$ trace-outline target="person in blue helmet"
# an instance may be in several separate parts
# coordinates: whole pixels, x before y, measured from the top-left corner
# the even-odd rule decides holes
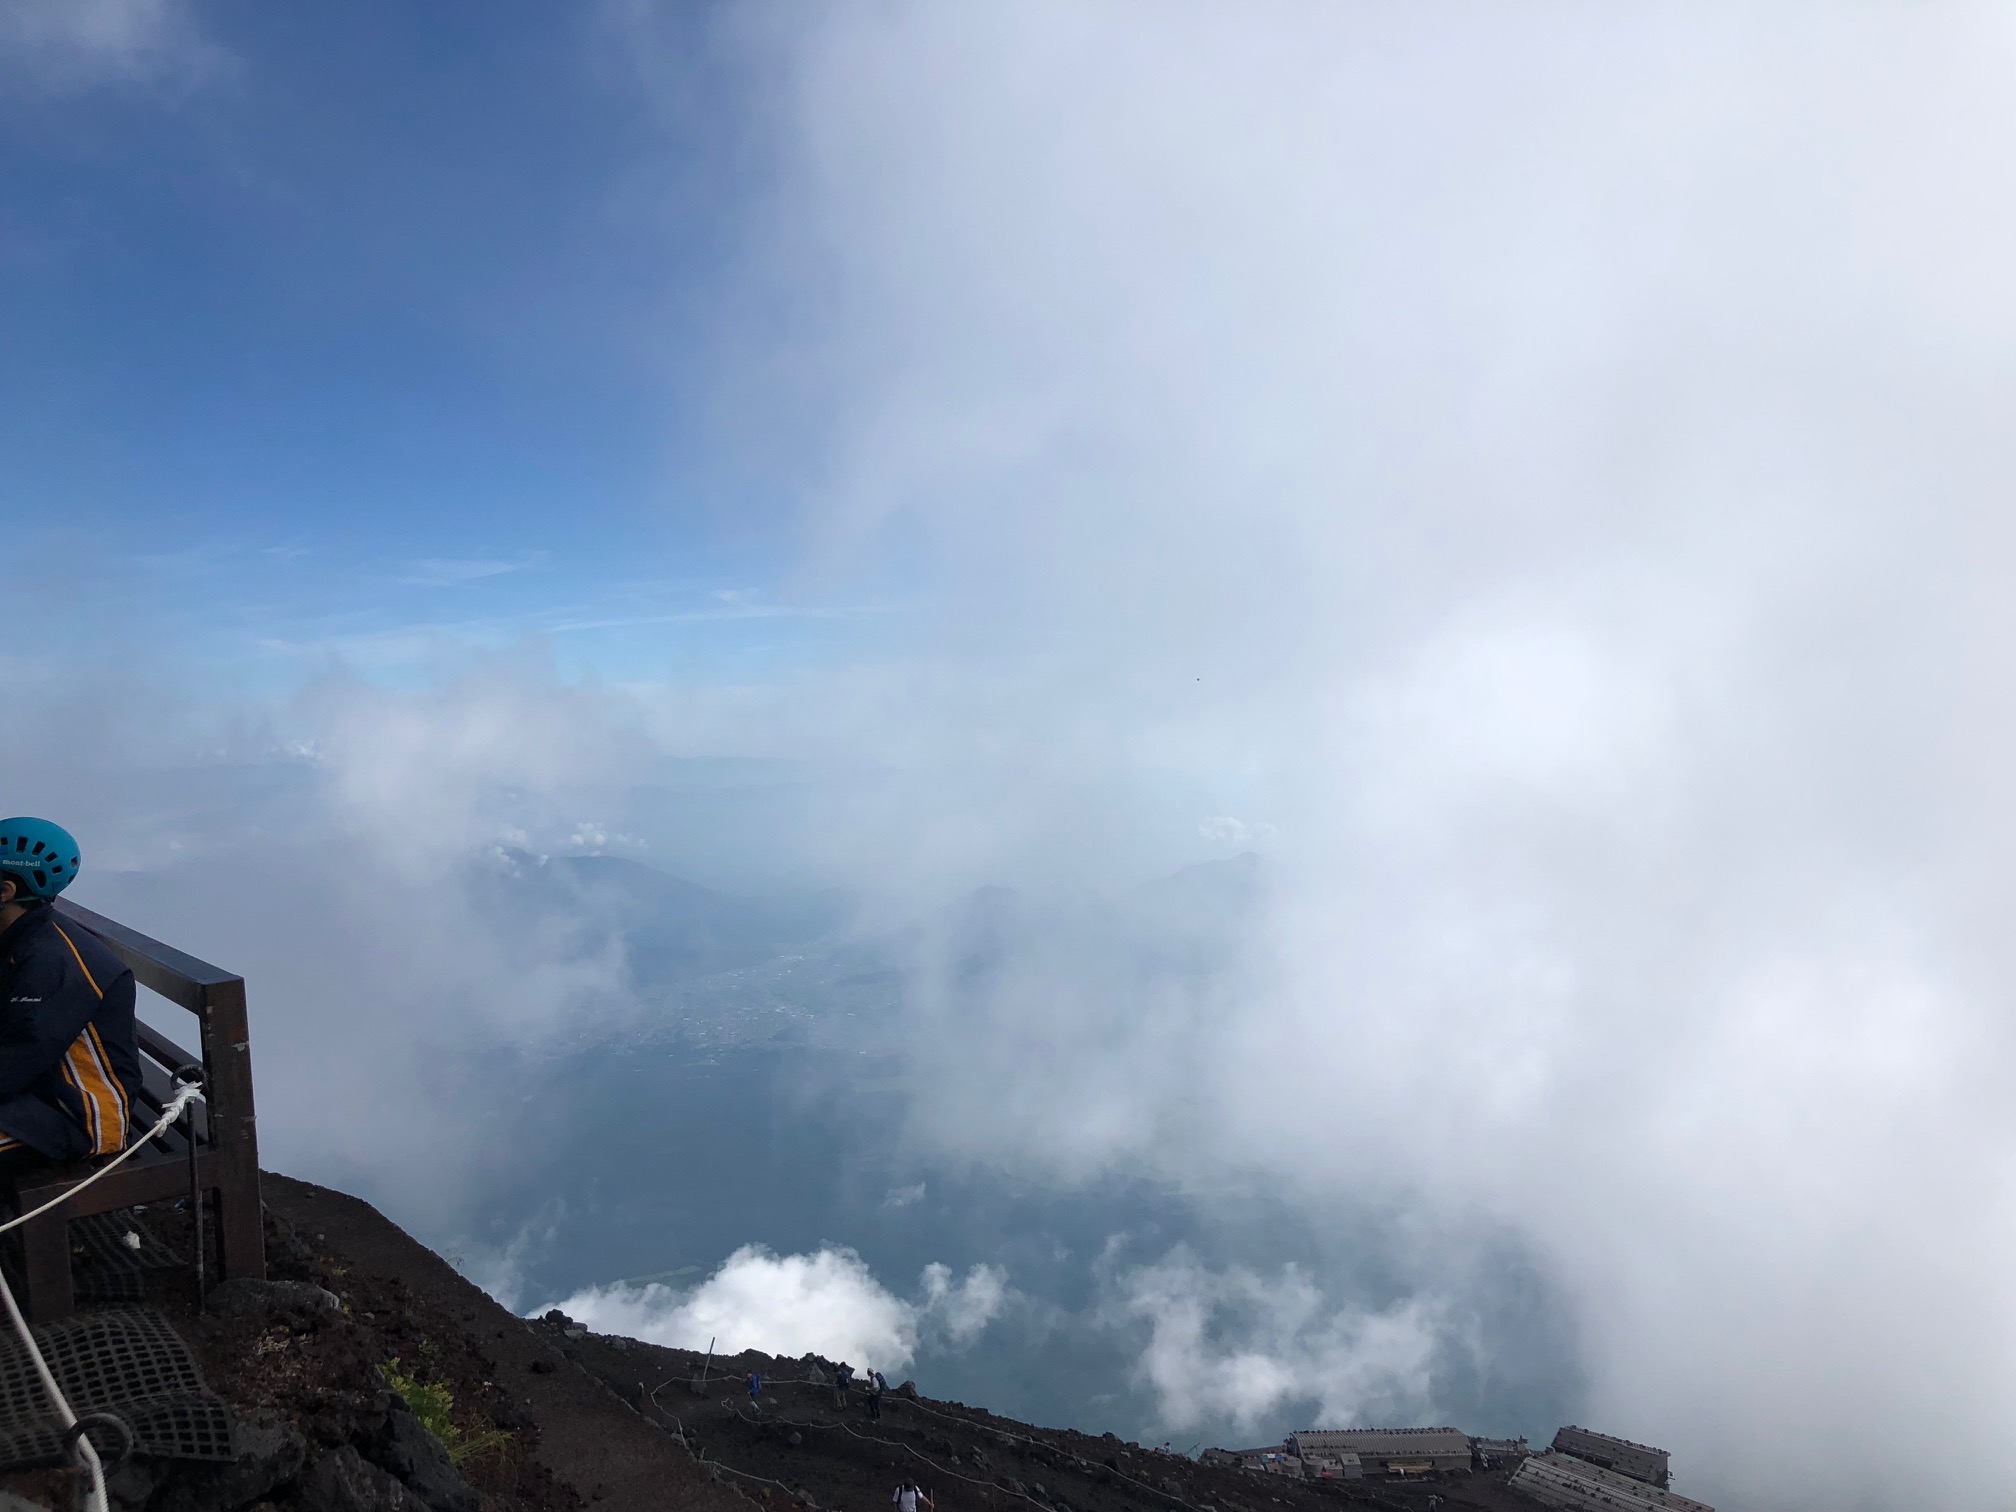
[[[59,915],[49,904],[74,880],[80,863],[77,843],[67,831],[49,821],[24,817],[0,820],[0,1161],[8,1164],[112,1154],[126,1147],[132,1098],[142,1085],[134,1017],[135,983],[130,972],[95,935]]]

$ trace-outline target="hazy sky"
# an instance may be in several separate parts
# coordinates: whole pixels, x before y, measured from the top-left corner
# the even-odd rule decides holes
[[[873,926],[930,914],[979,884],[1011,880],[1057,908],[1185,862],[1260,848],[1272,880],[1239,969],[1205,990],[1112,991],[1100,944],[1060,925],[977,994],[927,970],[910,1006],[919,1139],[1044,1181],[1131,1169],[1176,1182],[1268,1181],[1309,1206],[1389,1203],[1417,1255],[1413,1300],[1378,1318],[1330,1313],[1290,1276],[1150,1269],[1112,1302],[1159,1320],[1147,1374],[1195,1379],[1198,1318],[1243,1299],[1265,1324],[1205,1374],[1264,1397],[1267,1373],[1405,1369],[1423,1330],[1461,1326],[1467,1234],[1509,1233],[1574,1303],[1592,1421],[1687,1450],[1688,1491],[1758,1507],[2006,1504],[1992,1453],[1914,1458],[1904,1445],[1994,1443],[2016,1376],[2016,1119],[2004,1089],[2016,964],[2002,919],[2013,818],[2009,488],[2016,479],[2016,15],[2005,6],[923,5],[410,8],[18,2],[0,10],[0,452],[13,612],[0,683],[25,728],[0,754],[1,807],[64,817],[88,848],[81,891],[270,982],[261,1084],[330,1090],[271,1119],[275,1150],[371,1172],[392,1128],[453,1144],[454,1114],[347,1078],[331,1019],[395,1040],[548,1033],[613,989],[613,964],[564,940],[499,934],[455,880],[488,845],[618,849],[712,881],[843,884]]]

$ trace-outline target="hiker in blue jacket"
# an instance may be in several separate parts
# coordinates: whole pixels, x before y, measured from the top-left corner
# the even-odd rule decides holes
[[[76,842],[65,829],[43,819],[0,819],[0,1163],[13,1164],[116,1153],[125,1148],[132,1097],[142,1086],[134,1017],[135,984],[131,973],[95,935],[58,915],[50,904],[76,876],[80,859]]]

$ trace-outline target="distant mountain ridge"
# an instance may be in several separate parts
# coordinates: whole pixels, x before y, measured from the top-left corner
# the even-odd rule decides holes
[[[595,854],[541,857],[519,849],[499,847],[478,881],[486,898],[500,908],[536,911],[568,910],[593,937],[616,936],[623,943],[634,985],[644,987],[756,965],[831,931],[845,916],[837,894],[808,892],[755,901],[731,897],[631,858]]]
[[[955,979],[966,987],[982,983],[1019,957],[1026,957],[1073,943],[1081,953],[1088,944],[1110,965],[1158,976],[1204,977],[1231,964],[1248,941],[1268,896],[1269,872],[1261,856],[1248,852],[1229,858],[1202,862],[1151,879],[1104,901],[1069,907],[1048,904],[1011,887],[989,886],[973,890],[949,913],[946,928]]]

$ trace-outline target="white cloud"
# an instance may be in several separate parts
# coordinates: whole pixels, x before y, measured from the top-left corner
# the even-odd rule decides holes
[[[963,1280],[955,1282],[950,1267],[935,1262],[927,1266],[920,1277],[923,1313],[942,1330],[956,1348],[971,1343],[999,1314],[1007,1298],[1006,1272],[996,1266],[984,1264],[973,1266]]]
[[[507,559],[497,557],[431,558],[408,564],[402,581],[426,586],[455,587],[522,572],[540,565],[546,559],[543,553]]]
[[[48,764],[25,752],[0,757],[0,782],[24,810],[63,817],[85,845],[76,899],[247,977],[261,1099],[262,1155],[301,1176],[366,1187],[390,1207],[452,1225],[479,1136],[440,1070],[474,1047],[539,1046],[586,1015],[616,1011],[628,999],[620,949],[547,911],[500,918],[473,886],[481,858],[503,837],[559,839],[606,793],[607,775],[642,759],[625,738],[628,704],[560,690],[523,667],[400,694],[331,678],[288,705],[191,711],[139,686],[96,684],[107,696],[96,708],[67,689],[17,685],[12,693],[78,734],[80,755]],[[426,1149],[425,1162],[390,1157],[399,1150]]]
[[[1209,817],[1199,822],[1198,833],[1200,838],[1211,842],[1242,847],[1267,843],[1278,837],[1275,827],[1265,822],[1249,823],[1229,815]]]
[[[13,0],[0,9],[0,77],[39,93],[57,93],[104,85],[126,85],[167,80],[190,83],[215,72],[223,63],[223,54],[201,36],[187,0]]]
[[[611,828],[601,821],[585,820],[576,823],[562,844],[562,848],[571,851],[584,851],[599,855],[610,849],[641,849],[644,843],[639,838]]]
[[[853,1250],[826,1247],[809,1254],[777,1255],[754,1244],[737,1250],[701,1286],[683,1291],[659,1283],[586,1289],[558,1304],[564,1311],[595,1329],[679,1348],[704,1349],[712,1338],[721,1354],[751,1349],[787,1357],[811,1352],[865,1369],[900,1370],[914,1360],[922,1332],[938,1325],[955,1347],[970,1343],[997,1313],[1006,1294],[1004,1274],[992,1267],[978,1265],[957,1283],[948,1267],[934,1263],[922,1272],[917,1300],[906,1300],[885,1289]]]
[[[890,1188],[885,1196],[883,1204],[885,1208],[898,1209],[914,1205],[924,1199],[927,1189],[926,1183],[920,1181],[906,1186]]]
[[[1156,1263],[1112,1277],[1104,1313],[1109,1323],[1147,1323],[1151,1334],[1138,1363],[1137,1376],[1153,1389],[1164,1421],[1172,1430],[1229,1418],[1242,1430],[1253,1430],[1291,1403],[1316,1400],[1317,1422],[1298,1426],[1361,1426],[1422,1421],[1437,1416],[1430,1392],[1430,1369],[1442,1323],[1439,1303],[1414,1297],[1377,1311],[1332,1303],[1297,1266],[1286,1266],[1273,1279],[1239,1266],[1213,1272],[1180,1248]]]
[[[1058,819],[1092,790],[1131,792],[1177,774],[1228,795],[1190,813],[1267,812],[1288,836],[1244,959],[1207,980],[1129,977],[1091,941],[1010,949],[976,988],[953,939],[920,969],[913,1048],[927,1137],[975,1157],[1064,1174],[1143,1168],[1197,1186],[1257,1172],[1316,1211],[1348,1197],[1512,1227],[1576,1306],[1591,1418],[1681,1448],[1702,1489],[1757,1504],[1980,1506],[2000,1494],[1992,1466],[1949,1463],[1910,1481],[1878,1445],[1902,1437],[1991,1439],[2016,1378],[2016,1285],[2005,1268],[2016,1113],[1994,1084],[2016,972],[1999,901],[2015,807],[2007,360],[2016,331],[2016,124],[2011,29],[2001,9],[1156,7],[1102,4],[833,6],[816,25],[751,29],[790,86],[771,240],[779,288],[821,291],[789,366],[829,379],[787,429],[820,439],[816,524],[828,562],[929,559],[928,653],[872,725],[926,769],[906,790],[926,840],[891,839],[874,861],[907,897],[1049,853],[1073,886]]]

